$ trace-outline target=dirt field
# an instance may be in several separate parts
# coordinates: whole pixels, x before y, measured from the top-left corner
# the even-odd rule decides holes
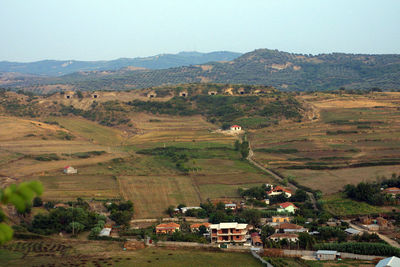
[[[384,176],[388,178],[394,173],[400,173],[400,166],[376,166],[372,167],[349,168],[334,170],[278,170],[286,176],[294,177],[298,182],[313,189],[320,190],[326,194],[331,194],[340,191],[347,184],[356,184],[362,181],[375,181],[379,177]]]
[[[314,120],[288,124],[284,123],[274,126],[250,132],[250,139],[258,161],[286,175],[295,176],[298,182],[312,188],[319,189],[326,193],[338,192],[346,183],[358,183],[364,180],[375,180],[377,175],[389,176],[393,173],[400,173],[400,124],[400,94],[390,94],[382,93],[363,96],[348,95],[340,96],[319,93],[313,96],[308,95],[301,99],[314,107],[319,113],[318,119]],[[377,166],[369,167],[347,168],[352,165],[374,164]],[[392,166],[383,166],[388,164]],[[328,170],[332,168],[340,168]]]

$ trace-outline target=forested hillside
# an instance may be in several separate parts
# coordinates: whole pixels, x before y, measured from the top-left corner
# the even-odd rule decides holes
[[[338,53],[314,55],[292,54],[275,50],[259,49],[241,56],[229,62],[218,62],[159,70],[132,70],[126,69],[110,72],[81,72],[40,81],[27,79],[19,80],[8,86],[24,87],[28,90],[39,92],[47,92],[57,90],[61,90],[67,85],[76,90],[88,91],[93,90],[121,90],[141,88],[172,84],[189,83],[204,83],[208,82],[223,83],[267,85],[282,90],[292,90],[301,91],[338,89],[342,87],[349,89],[364,89],[379,88],[385,90],[400,90],[400,55],[378,55],[344,54]]]

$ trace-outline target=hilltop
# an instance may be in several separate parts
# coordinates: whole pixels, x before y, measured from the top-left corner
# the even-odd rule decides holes
[[[330,54],[310,55],[296,54],[266,49],[260,49],[245,54],[228,62],[212,62],[204,64],[178,67],[174,68],[153,70],[145,69],[122,69],[114,71],[97,71],[77,72],[56,78],[39,79],[31,78],[10,80],[7,86],[42,93],[64,90],[71,88],[84,91],[103,90],[122,90],[143,88],[184,83],[219,83],[252,84],[272,86],[280,90],[293,91],[328,90],[343,88],[349,89],[364,89],[379,88],[383,90],[400,90],[400,55],[378,55],[334,53]]]

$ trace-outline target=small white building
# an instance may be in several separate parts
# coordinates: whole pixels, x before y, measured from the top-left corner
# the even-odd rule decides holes
[[[77,169],[76,169],[71,166],[66,166],[65,168],[64,166],[63,172],[66,174],[75,174],[77,173]]]
[[[393,256],[384,259],[380,261],[379,262],[376,266],[377,267],[395,267],[400,266],[400,258]]]
[[[99,236],[110,236],[112,228],[104,228],[100,231]]]
[[[182,206],[181,211],[184,215],[188,210],[201,209],[203,208],[199,207],[183,207]]]
[[[336,252],[338,251],[326,250],[319,250],[316,252],[316,256],[317,260],[335,260],[339,258],[340,258],[340,253]]]
[[[228,210],[226,209],[236,210],[237,209],[237,205],[234,203],[227,203],[229,204],[225,204],[225,209]]]
[[[242,129],[242,127],[238,125],[232,125],[231,127],[230,125],[230,130],[233,131],[241,131]]]

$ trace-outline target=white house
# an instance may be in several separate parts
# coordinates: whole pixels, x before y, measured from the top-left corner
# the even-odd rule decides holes
[[[231,127],[230,125],[230,130],[233,131],[241,131],[242,129],[242,127],[238,125],[232,125]]]
[[[99,236],[110,236],[112,228],[103,228],[99,234]]]
[[[63,172],[66,174],[75,174],[77,173],[77,169],[76,169],[71,166],[66,166],[65,168],[64,166]]]
[[[376,266],[377,267],[391,267],[400,266],[400,258],[393,256],[392,257],[386,258],[380,261],[379,262]]]
[[[227,203],[229,204],[225,204],[225,209],[227,209],[236,210],[237,209],[237,205],[234,203]]]
[[[276,241],[274,242],[279,241],[285,239],[292,242],[297,242],[299,237],[298,234],[292,233],[275,233],[268,237],[271,240]]]
[[[188,210],[199,209],[203,209],[200,207],[182,207],[181,210],[184,215]]]

